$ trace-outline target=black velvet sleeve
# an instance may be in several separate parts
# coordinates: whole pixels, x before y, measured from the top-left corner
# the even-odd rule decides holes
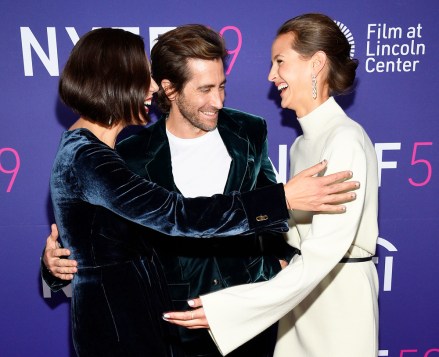
[[[77,180],[77,187],[83,200],[92,204],[102,206],[127,219],[169,235],[195,237],[227,236],[253,232],[257,230],[267,229],[273,231],[288,231],[287,223],[288,215],[286,208],[283,184],[274,185],[243,194],[235,192],[230,195],[216,195],[209,197],[185,198],[177,193],[168,191],[155,184],[132,173],[117,153],[99,142],[86,145],[78,151],[73,168],[73,174]]]

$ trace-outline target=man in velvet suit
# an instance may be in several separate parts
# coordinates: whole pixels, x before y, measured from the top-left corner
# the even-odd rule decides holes
[[[159,86],[158,99],[159,107],[165,114],[158,122],[120,143],[117,149],[132,171],[168,189],[178,191],[187,197],[204,196],[235,191],[243,192],[274,183],[275,175],[267,154],[267,133],[265,121],[261,118],[235,110],[223,107],[225,92],[224,60],[227,54],[220,36],[215,32],[201,25],[186,25],[160,36],[151,53],[152,75]],[[280,261],[288,262],[296,252],[284,242],[283,237],[262,235],[250,237],[237,236],[224,239],[195,240],[168,238],[153,231],[137,231],[131,228],[133,237],[137,234],[147,234],[153,240],[163,266],[172,300],[176,309],[187,309],[186,301],[190,298],[234,285],[271,279],[281,268]],[[187,356],[221,356],[206,330],[194,330],[180,329],[180,339]],[[271,327],[232,353],[231,356],[271,356],[275,340],[275,332]],[[44,254],[44,261],[48,267],[49,254]],[[108,229],[120,229],[120,225]]]
[[[174,305],[176,309],[187,309],[187,299],[202,294],[238,284],[267,280],[275,275],[280,269],[279,260],[288,261],[294,253],[293,249],[285,243],[282,236],[264,234],[252,237],[244,236],[236,236],[229,239],[213,239],[201,241],[161,237],[157,232],[151,231],[150,236],[158,239],[154,243],[163,266]],[[232,160],[224,189],[225,194],[235,191],[245,191],[275,182],[275,177],[266,153],[266,130],[264,120],[232,109],[224,108],[218,111],[218,132]],[[180,191],[174,180],[171,149],[166,131],[167,122],[165,117],[137,135],[126,140],[117,148],[132,170],[165,188],[171,190]],[[206,330],[189,330],[181,328],[179,332],[187,356],[221,356]],[[273,328],[268,330],[234,352],[232,356],[271,356],[275,333]],[[197,173],[205,180],[211,180],[209,172],[199,172],[207,168],[201,168]],[[173,112],[172,108],[167,120],[169,121]],[[203,190],[195,191],[194,196],[198,193],[202,194]],[[183,196],[186,191],[182,189]]]
[[[225,86],[224,59],[227,53],[218,34],[199,24],[180,27],[160,36],[151,53],[152,73],[159,86],[158,100],[161,109],[166,114],[156,123],[118,145],[119,152],[132,170],[167,189],[181,192],[185,197],[208,196],[219,193],[242,192],[275,183],[275,175],[267,154],[267,132],[265,122],[262,118],[223,107]],[[202,242],[188,239],[167,239],[151,230],[150,235],[157,238],[155,245],[164,269],[173,302],[177,309],[184,309],[189,298],[237,284],[266,280],[274,276],[281,268],[279,260],[289,261],[295,251],[286,244],[282,236],[231,237],[227,239],[211,239]],[[206,330],[194,330],[180,329],[180,336],[187,356],[221,356]],[[271,356],[275,333],[272,327],[235,352],[235,356]]]

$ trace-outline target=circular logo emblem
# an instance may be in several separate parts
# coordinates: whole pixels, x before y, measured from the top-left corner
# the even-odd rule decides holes
[[[350,57],[353,58],[355,53],[355,41],[351,31],[347,28],[348,27],[339,21],[335,21],[335,22],[338,26],[342,32],[345,36],[351,46],[350,53]]]

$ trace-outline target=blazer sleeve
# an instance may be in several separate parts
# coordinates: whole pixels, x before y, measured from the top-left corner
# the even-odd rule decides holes
[[[346,204],[347,209],[344,214],[315,214],[310,232],[302,241],[301,248],[302,255],[295,255],[289,265],[270,281],[232,287],[213,293],[201,296],[205,312],[210,325],[210,332],[221,353],[225,355],[252,338],[282,317],[300,303],[313,289],[335,266],[347,252],[355,237],[363,212],[366,191],[368,184],[366,178],[367,159],[373,161],[373,158],[366,158],[363,139],[359,134],[348,132],[345,137],[338,137],[337,144],[323,153],[328,160],[327,174],[349,169],[353,171],[355,180],[360,181],[361,186],[357,192],[357,199]],[[376,183],[372,183],[372,192],[376,187]]]
[[[286,221],[288,217],[283,186],[280,184],[241,194],[235,191],[230,195],[215,195],[211,197],[184,198],[181,194],[170,192],[155,184],[140,177],[129,170],[125,163],[115,151],[103,145],[93,143],[78,151],[73,168],[73,175],[78,183],[78,188],[82,199],[92,204],[102,206],[119,215],[134,222],[168,235],[194,237],[218,237],[249,233],[263,229],[282,232],[288,230]]]

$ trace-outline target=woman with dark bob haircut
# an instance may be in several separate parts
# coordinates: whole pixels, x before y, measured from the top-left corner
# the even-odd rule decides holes
[[[78,262],[78,270],[72,282],[71,319],[74,346],[78,356],[176,356],[179,352],[168,343],[166,326],[160,315],[169,308],[165,282],[162,277],[161,268],[153,251],[147,243],[142,246],[126,233],[111,239],[99,233],[102,225],[111,227],[111,220],[100,220],[102,211],[110,211],[126,219],[169,235],[203,238],[229,236],[265,228],[275,231],[285,231],[287,215],[285,196],[292,199],[290,185],[276,185],[249,193],[187,199],[174,192],[170,192],[132,173],[114,149],[117,136],[124,127],[131,124],[145,124],[148,120],[148,107],[158,86],[151,80],[148,61],[144,51],[144,42],[140,36],[118,29],[101,28],[90,32],[83,36],[74,47],[60,79],[59,92],[62,101],[79,115],[79,119],[63,134],[53,167],[50,183],[53,206],[62,244],[70,248],[72,258]]]
[[[376,156],[373,145],[362,127],[346,115],[331,95],[347,93],[354,84],[357,61],[350,57],[350,45],[337,24],[327,16],[319,14],[305,14],[287,21],[280,27],[272,46],[272,66],[268,78],[277,88],[281,97],[281,106],[294,111],[304,133],[291,146],[291,176],[317,160],[328,159],[327,175],[348,167],[360,183],[356,201],[346,204],[346,214],[338,215],[291,210],[290,230],[287,237],[290,244],[301,250],[301,255],[296,255],[285,269],[269,282],[237,286],[204,296],[190,303],[195,307],[204,306],[192,312],[196,319],[186,322],[189,312],[166,314],[165,318],[180,325],[198,328],[210,326],[210,331],[224,355],[280,319],[275,357],[297,356],[318,357],[375,357],[378,352],[378,282],[376,268],[372,261],[378,236],[377,216],[378,198],[378,174]]]

